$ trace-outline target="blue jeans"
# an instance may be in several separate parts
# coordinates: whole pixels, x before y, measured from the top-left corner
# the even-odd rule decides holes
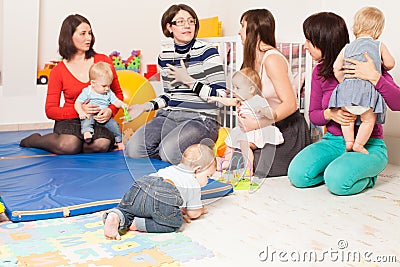
[[[82,134],[86,132],[94,133],[94,125],[99,125],[104,127],[111,131],[114,135],[115,139],[115,142],[119,143],[122,142],[122,135],[121,130],[117,122],[112,118],[110,118],[107,122],[103,123],[99,123],[94,120],[93,116],[90,116],[90,118],[81,120],[81,124]]]
[[[374,186],[379,173],[384,170],[388,162],[387,149],[383,139],[374,138],[370,138],[365,146],[370,154],[364,154],[356,152],[345,152],[345,142],[343,136],[335,136],[327,132],[321,140],[306,147],[296,155],[289,165],[288,174],[289,179],[294,186],[301,188],[314,186],[320,184],[325,183],[329,191],[337,195],[350,195],[359,193],[365,189]]]
[[[162,109],[158,111],[156,117],[138,129],[132,137],[128,141],[126,145],[126,156],[133,158],[153,157],[176,165],[180,163],[183,152],[191,145],[201,143],[213,148],[218,136],[218,131],[220,127],[217,121],[211,118],[207,117],[195,112],[179,111],[170,111]]]
[[[179,229],[183,222],[183,216],[180,207],[183,203],[182,198],[177,188],[160,177],[152,176],[143,176],[135,181],[129,190],[124,196],[117,207],[106,211],[103,218],[105,219],[110,212],[115,212],[120,217],[120,230],[127,230],[134,220],[136,227],[139,231],[159,233],[173,232]]]

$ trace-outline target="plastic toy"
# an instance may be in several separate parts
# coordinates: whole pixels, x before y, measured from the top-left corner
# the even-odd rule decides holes
[[[131,120],[131,116],[130,116],[128,111],[126,107],[123,107],[124,116],[124,120],[126,121],[130,121]]]
[[[240,168],[243,160],[243,156],[234,155],[230,161],[229,165],[228,170],[223,170],[218,173],[214,175],[218,181],[231,184],[235,190],[247,190],[252,192],[259,188],[261,183],[260,179],[250,175],[251,173],[252,166],[246,166],[246,168]],[[233,162],[236,162],[236,169],[234,165],[233,167]],[[222,161],[221,163],[220,163],[222,168]]]
[[[125,60],[122,59],[119,52],[117,51],[113,51],[109,56],[111,59],[116,70],[129,70],[140,73],[141,69],[141,65],[140,61],[141,55],[140,57],[141,51],[139,50],[132,50],[131,55]]]
[[[109,56],[111,59],[113,63],[115,69],[118,70],[125,70],[126,68],[125,63],[120,56],[120,53],[116,51],[113,51]]]
[[[223,157],[225,152],[226,148],[225,140],[229,134],[230,130],[230,129],[225,127],[221,127],[218,132],[218,137],[214,147],[214,154],[219,157]]]
[[[141,50],[132,50],[131,55],[126,61],[126,69],[129,70],[131,70],[140,73],[141,67],[141,63],[140,58],[141,60],[140,51]]]
[[[5,208],[2,202],[0,202],[0,214],[5,212]]]
[[[58,61],[51,61],[51,63],[46,63],[44,66],[44,68],[37,71],[37,84],[47,84],[48,82],[50,73],[53,68],[57,65]]]
[[[155,64],[147,64],[147,71],[144,75],[145,78],[149,80],[153,80],[160,81],[160,74],[157,69],[157,65]]]

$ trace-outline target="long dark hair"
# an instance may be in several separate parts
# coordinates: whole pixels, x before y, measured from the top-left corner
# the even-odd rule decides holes
[[[333,66],[335,60],[342,49],[349,41],[349,36],[346,24],[343,18],[331,12],[321,12],[309,16],[303,23],[303,31],[306,39],[310,41],[313,46],[321,50],[322,56],[320,62],[322,62],[318,75],[323,77],[326,79],[334,77]]]
[[[72,37],[77,28],[80,24],[85,23],[91,27],[90,23],[84,16],[77,14],[73,14],[75,15],[70,15],[63,21],[60,32],[58,41],[59,45],[59,52],[62,57],[67,60],[71,59],[72,56],[77,52],[77,48],[75,46],[73,42]],[[95,40],[95,38],[92,31],[92,37],[90,47],[88,51],[86,51],[85,56],[86,59],[93,57],[95,53],[93,47]]]
[[[273,47],[276,47],[275,32],[275,21],[273,16],[271,12],[266,9],[253,9],[249,10],[242,14],[240,21],[242,24],[244,20],[247,22],[246,33],[246,37],[244,45],[244,56],[242,68],[248,67],[254,69],[255,69],[255,62],[257,49],[259,49],[260,42],[263,42]]]
[[[196,21],[194,38],[196,38],[199,30],[199,21],[197,15],[193,9],[189,6],[184,4],[176,4],[178,5],[173,5],[168,8],[164,13],[161,20],[161,25],[163,33],[166,37],[173,38],[173,34],[167,30],[167,24],[172,22],[172,20],[179,11],[182,10],[187,11]]]

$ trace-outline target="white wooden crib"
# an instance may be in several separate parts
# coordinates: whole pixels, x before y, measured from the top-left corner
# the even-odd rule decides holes
[[[313,63],[311,56],[306,52],[302,43],[290,43],[280,42],[276,46],[288,60],[294,78],[294,82],[293,86],[296,88],[298,105],[300,110],[305,116],[307,123],[309,123],[308,111],[311,82],[311,78]],[[235,36],[224,37],[202,38],[201,40],[214,44],[217,48],[222,58],[225,72],[227,79],[227,88],[232,88],[231,78],[234,72],[240,69],[243,61],[243,48],[240,36]],[[220,119],[222,126],[232,128],[236,123],[236,114],[233,107],[224,107],[221,112]]]

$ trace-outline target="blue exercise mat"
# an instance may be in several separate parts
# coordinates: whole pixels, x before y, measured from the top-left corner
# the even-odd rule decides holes
[[[1,158],[0,163],[0,196],[6,208],[6,214],[13,222],[53,218],[78,215],[108,209],[116,206],[124,194],[130,187],[135,178],[155,172],[159,169],[169,166],[170,164],[159,160],[146,158],[142,159],[125,158],[122,151],[103,153],[68,155],[54,155],[41,150],[20,148],[17,142],[10,141],[8,145],[4,142],[3,133],[0,133]],[[202,195],[202,199],[219,197],[233,192],[232,186],[210,179],[209,183],[202,189],[205,193]]]

